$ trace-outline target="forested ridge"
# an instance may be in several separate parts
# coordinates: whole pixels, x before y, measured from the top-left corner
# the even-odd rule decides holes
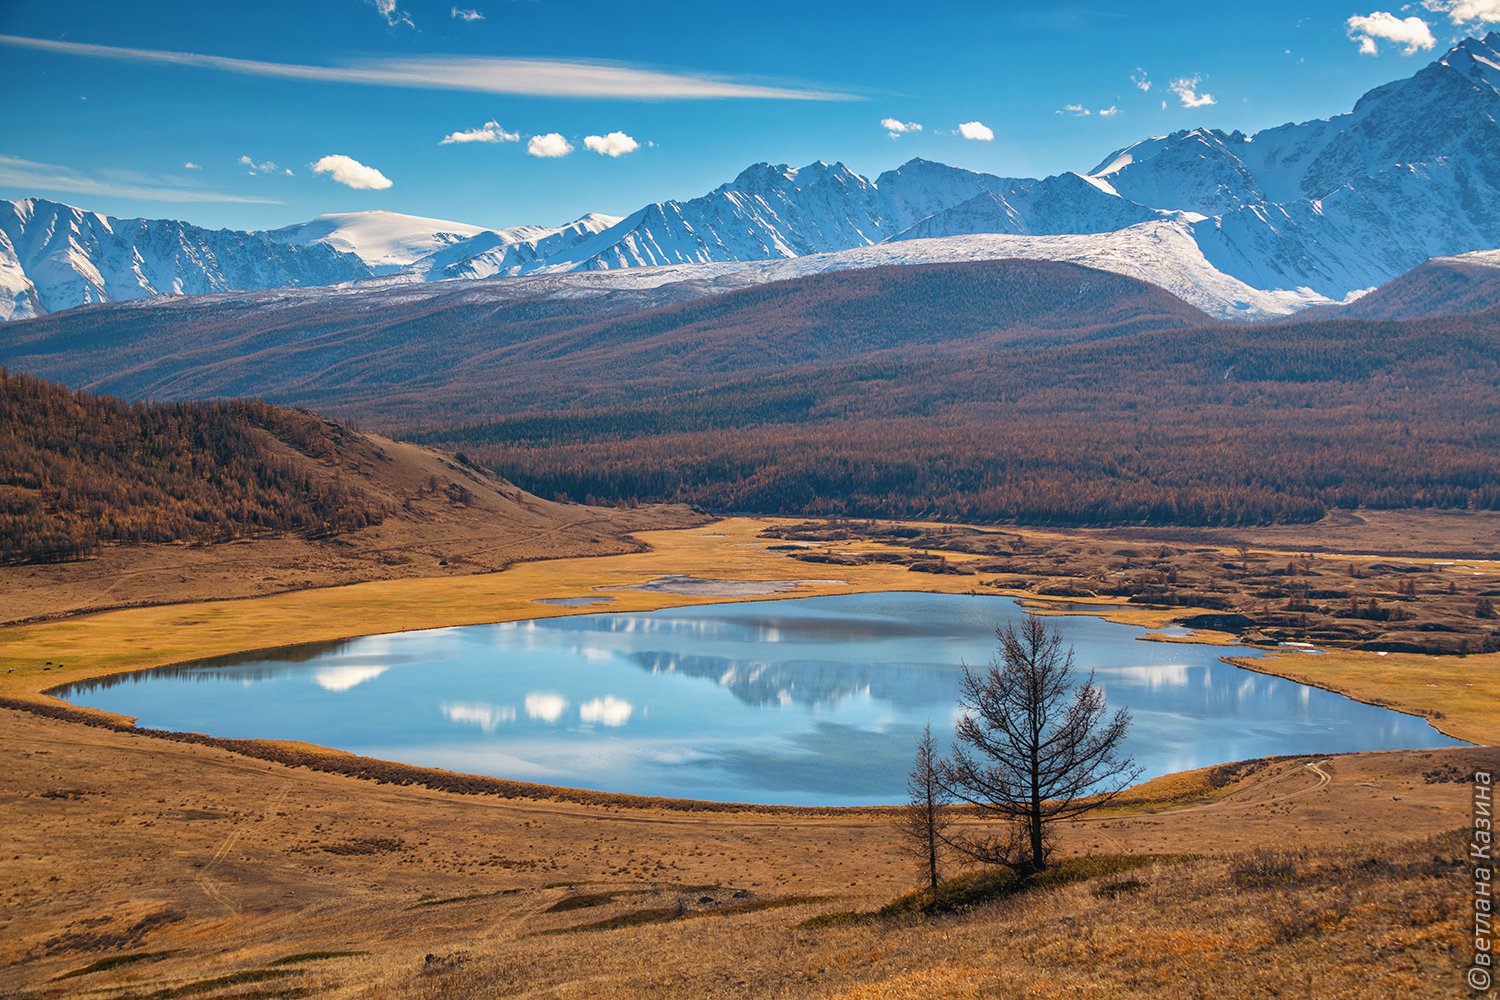
[[[254,401],[154,404],[131,403],[67,389],[46,381],[0,368],[0,562],[56,561],[86,556],[106,542],[214,542],[269,533],[333,534],[380,522],[384,511],[336,473],[345,428],[309,414]]]
[[[1136,335],[1092,343],[949,358],[816,367],[584,411],[533,411],[424,437],[465,450],[536,493],[606,500],[677,500],[721,510],[937,518],[1067,525],[1146,524],[1227,525],[1314,521],[1332,507],[1500,508],[1500,312],[1436,320],[1379,323],[1339,320]]]
[[[462,451],[528,491],[585,502],[681,501],[713,510],[1082,525],[1146,524],[1233,525],[1315,521],[1331,508],[1500,508],[1500,310],[1399,319],[1308,316],[1260,326],[1217,323],[1151,285],[1077,266],[1037,261],[992,261],[958,265],[901,266],[812,276],[620,314],[615,299],[489,302],[485,283],[460,283],[434,301],[407,302],[384,293],[301,302],[288,309],[188,301],[144,309],[100,307],[18,324],[0,358],[67,381],[145,397],[269,395],[400,437]],[[1437,269],[1385,294],[1398,312],[1451,274]],[[1466,293],[1452,302],[1485,302]]]

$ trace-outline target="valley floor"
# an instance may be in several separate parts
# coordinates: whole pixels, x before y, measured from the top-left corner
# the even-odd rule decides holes
[[[305,768],[134,732],[0,708],[0,996],[160,997],[545,995],[862,996],[1135,996],[1457,996],[1469,883],[1455,831],[1469,825],[1472,772],[1500,768],[1500,753],[1488,747],[1272,761],[1157,779],[1126,809],[1066,828],[1061,853],[1169,854],[1131,872],[987,905],[962,916],[802,927],[808,917],[876,908],[916,881],[881,810],[700,810],[534,789],[518,799],[364,780],[326,770],[347,757],[313,747],[287,749]],[[782,543],[764,533],[803,530],[791,522],[744,518],[638,535],[647,551],[516,564],[503,573],[377,581],[234,600],[129,608],[0,629],[0,694],[16,705],[46,706],[45,690],[65,680],[298,641],[570,613],[537,600],[607,594],[621,611],[725,600],[675,592],[669,576],[791,584],[797,596],[895,589],[1026,594],[1021,577],[972,571],[992,554],[928,551],[862,538]],[[1500,743],[1500,654],[1430,656],[1345,649],[1324,657],[1285,653],[1255,666],[1430,717],[1441,729],[1476,743]],[[1010,549],[1107,560],[1132,542],[1041,532],[996,532]],[[1094,596],[1090,611],[1151,628],[1204,608],[1152,608]],[[1196,540],[1200,565],[1246,562],[1243,539]],[[1406,552],[1428,574],[1453,573],[1454,559]],[[1500,565],[1469,557],[1464,572],[1493,578]],[[1270,543],[1252,553],[1268,565],[1290,557]]]
[[[1472,770],[1500,766],[1495,751],[1470,749],[1276,760],[1251,769],[1220,798],[1198,807],[1119,813],[1069,827],[1062,852],[1184,854],[1119,876],[1017,898],[953,918],[804,929],[815,914],[875,908],[913,884],[913,873],[880,811],[686,813],[670,810],[470,796],[385,785],[253,760],[213,747],[190,745],[0,711],[0,834],[9,856],[1,869],[0,992],[8,996],[630,996],[983,995],[1002,985],[1014,996],[1265,996],[1457,996],[1467,883],[1457,840],[1440,836],[1468,823]],[[1269,866],[1248,851],[1293,847],[1293,857]]]

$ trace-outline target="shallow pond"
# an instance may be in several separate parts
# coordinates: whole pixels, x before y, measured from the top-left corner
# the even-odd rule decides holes
[[[940,735],[951,730],[961,661],[981,667],[992,655],[995,626],[1021,617],[1014,599],[992,596],[886,593],[701,606],[645,613],[606,613],[378,636],[135,673],[72,685],[54,692],[74,702],[138,717],[143,726],[235,737],[300,740],[390,760],[557,785],[630,793],[758,803],[846,805],[899,802],[916,737],[929,720]],[[1128,747],[1149,776],[1252,757],[1455,745],[1423,720],[1219,662],[1246,649],[1138,641],[1144,630],[1079,615],[1057,619],[1083,673],[1093,668],[1111,706],[1129,707],[1134,720]]]

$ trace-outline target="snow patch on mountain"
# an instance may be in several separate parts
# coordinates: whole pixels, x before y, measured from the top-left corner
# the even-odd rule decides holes
[[[381,210],[350,213],[326,214],[305,223],[268,231],[265,235],[279,242],[302,246],[322,244],[342,252],[353,254],[375,269],[395,269],[409,264],[440,249],[490,231],[486,228],[462,223],[408,215]]]
[[[406,270],[407,274],[425,281],[458,278],[484,278],[517,275],[546,261],[566,254],[582,242],[618,224],[622,218],[599,213],[590,213],[569,224],[554,228],[527,226],[484,232],[431,253],[412,263]]]

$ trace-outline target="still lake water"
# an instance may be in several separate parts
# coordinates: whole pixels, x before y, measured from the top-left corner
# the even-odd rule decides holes
[[[900,802],[916,738],[927,721],[942,736],[951,731],[961,661],[982,667],[993,652],[995,626],[1021,617],[1015,601],[1007,597],[888,593],[703,606],[644,613],[608,613],[377,636],[124,675],[65,687],[54,693],[77,703],[138,717],[142,726],[234,737],[300,740],[384,759],[550,784],[628,793],[772,804],[849,805]],[[1083,672],[1093,669],[1111,707],[1128,706],[1134,719],[1128,747],[1150,776],[1229,761],[1278,754],[1307,754],[1456,745],[1422,720],[1218,662],[1245,649],[1136,641],[1144,630],[1087,617],[1057,618]]]

